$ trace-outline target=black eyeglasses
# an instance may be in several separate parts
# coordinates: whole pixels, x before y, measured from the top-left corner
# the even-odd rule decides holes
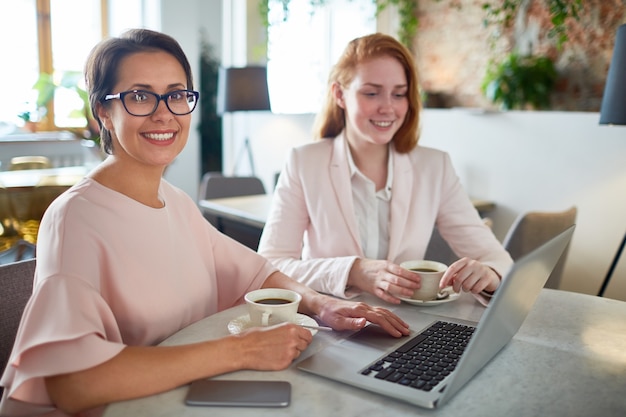
[[[131,115],[143,117],[152,115],[156,111],[160,101],[164,101],[169,111],[175,115],[185,115],[191,113],[195,108],[197,104],[199,96],[199,92],[190,90],[178,90],[160,95],[153,92],[141,90],[133,90],[114,94],[106,95],[104,101],[116,99],[120,99],[126,111]]]

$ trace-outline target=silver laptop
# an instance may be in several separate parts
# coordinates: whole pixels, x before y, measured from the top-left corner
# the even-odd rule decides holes
[[[301,370],[423,407],[436,408],[446,403],[513,338],[526,318],[553,269],[572,237],[575,225],[566,230],[519,260],[511,267],[478,323],[423,313],[415,314],[405,314],[401,317],[411,325],[412,333],[408,338],[396,339],[387,335],[377,326],[371,325],[343,340],[327,347],[300,362],[297,366]]]

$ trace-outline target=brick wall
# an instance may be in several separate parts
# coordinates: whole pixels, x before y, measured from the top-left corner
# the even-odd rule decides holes
[[[569,19],[568,24],[569,41],[559,51],[554,41],[547,36],[550,16],[543,0],[528,0],[523,3],[514,26],[499,33],[492,27],[485,27],[482,22],[486,15],[481,6],[486,0],[419,0],[418,15],[419,25],[414,44],[422,85],[430,96],[429,105],[436,107],[487,107],[491,105],[479,89],[490,59],[498,59],[515,48],[525,51],[531,48],[534,53],[545,54],[553,58],[559,75],[557,86],[552,98],[553,110],[580,111],[599,111],[605,81],[612,54],[615,34],[620,24],[626,23],[626,0],[583,0],[583,9],[579,20]]]

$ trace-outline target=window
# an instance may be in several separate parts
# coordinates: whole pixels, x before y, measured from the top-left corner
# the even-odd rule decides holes
[[[348,42],[356,37],[376,32],[376,6],[374,1],[333,0],[323,7],[312,7],[310,0],[290,0],[288,19],[283,19],[282,2],[270,0],[268,40],[268,83],[271,96],[272,113],[315,113],[320,110],[326,91],[327,79],[331,68],[343,51]]]
[[[0,136],[14,132],[16,127],[24,127],[26,118],[39,123],[38,129],[45,130],[83,128],[88,124],[85,115],[86,103],[75,90],[84,88],[83,71],[86,58],[93,47],[112,27],[116,35],[127,27],[140,26],[159,14],[152,0],[13,0],[0,2],[0,37],[3,41],[0,52],[3,57],[2,76],[0,82],[0,90],[5,95],[0,102]],[[33,86],[44,79],[48,81],[48,86],[54,93],[51,105],[38,108],[36,103],[40,94]],[[105,25],[108,16],[102,16],[102,10],[108,10],[110,15],[116,15],[115,25]],[[40,78],[44,73],[50,76]]]
[[[74,87],[85,90],[83,70],[86,57],[95,44],[102,39],[102,23],[100,9],[100,0],[55,0],[50,2],[50,21],[52,48],[53,79],[55,84],[60,87],[55,90],[54,101],[54,126],[76,128],[87,126],[85,113],[88,109]],[[61,86],[62,79],[68,82],[67,87]],[[80,18],[76,18],[76,10],[80,10]]]
[[[38,76],[38,57],[37,26],[35,0],[14,0],[0,3],[0,38],[2,42],[1,53],[3,57],[2,72],[0,88],[4,96],[0,103],[0,137],[4,130],[7,134],[13,129],[12,123],[21,123],[17,115],[23,112],[36,113],[34,102],[36,96],[31,89]]]

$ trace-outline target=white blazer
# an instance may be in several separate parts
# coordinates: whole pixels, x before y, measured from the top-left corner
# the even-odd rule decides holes
[[[360,242],[359,231],[354,211],[346,141],[341,133],[336,139],[324,139],[292,149],[276,186],[269,216],[260,240],[258,252],[268,259],[284,273],[318,291],[341,297],[350,297],[359,294],[351,290],[345,291],[349,272],[355,259],[364,257]],[[514,262],[489,228],[484,223],[460,183],[447,153],[435,149],[418,146],[408,154],[399,154],[392,146],[393,178],[390,214],[388,260],[398,264],[406,260],[423,259],[435,224],[443,237],[458,256],[475,259],[491,267],[502,276]]]

